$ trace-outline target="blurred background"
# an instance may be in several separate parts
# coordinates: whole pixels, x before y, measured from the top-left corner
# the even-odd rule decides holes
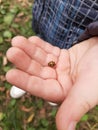
[[[14,36],[18,35],[22,35],[26,37],[30,36],[35,35],[32,28],[32,14],[33,0],[0,0],[0,130],[56,130],[55,121],[55,117],[58,107],[52,107],[45,101],[36,97],[34,97],[29,94],[28,93],[21,98],[19,99],[12,99],[9,94],[9,93],[11,86],[7,81],[6,83],[5,75],[7,71],[13,67],[14,66],[10,63],[9,63],[6,57],[6,53],[7,49],[11,46],[11,40]],[[95,107],[95,108],[83,116],[81,120],[78,124],[77,126],[77,130],[98,130],[98,106]]]

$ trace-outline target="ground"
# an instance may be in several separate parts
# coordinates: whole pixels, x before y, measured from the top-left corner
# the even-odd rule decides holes
[[[51,107],[47,102],[42,100],[27,93],[26,95],[19,99],[12,99],[9,94],[9,93],[11,86],[7,81],[6,83],[5,75],[8,70],[14,66],[10,63],[9,63],[6,57],[6,53],[7,49],[11,46],[10,42],[12,37],[16,36],[17,35],[22,35],[28,37],[35,34],[32,29],[32,22],[31,24],[32,16],[32,9],[33,1],[31,0],[0,0],[0,130],[56,130],[55,121],[55,117],[58,107]],[[96,106],[95,108],[85,115],[83,117],[77,126],[77,130],[98,130],[98,107]]]

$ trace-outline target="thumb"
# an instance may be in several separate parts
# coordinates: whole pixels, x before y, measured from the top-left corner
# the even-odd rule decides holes
[[[70,92],[67,97],[65,101],[64,101],[60,107],[56,116],[56,121],[58,130],[75,130],[75,127],[77,123],[81,118],[84,114],[97,104],[97,99],[95,98],[98,98],[94,94],[94,90],[90,89],[92,86],[92,84],[88,85],[87,82],[81,82],[81,85],[78,81],[78,83],[76,83],[70,91]]]

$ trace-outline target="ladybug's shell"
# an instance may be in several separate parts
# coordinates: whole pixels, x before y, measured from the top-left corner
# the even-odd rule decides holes
[[[50,61],[48,64],[48,66],[53,67],[56,65],[54,61]]]

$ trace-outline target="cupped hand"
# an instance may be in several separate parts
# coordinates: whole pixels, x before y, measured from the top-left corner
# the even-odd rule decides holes
[[[21,36],[18,36],[12,39],[12,46],[7,52],[7,56],[9,60],[10,61],[15,65],[17,69],[13,69],[9,71],[6,75],[6,77],[7,81],[27,91],[33,95],[40,97],[46,100],[54,102],[61,103],[61,105],[59,109],[56,117],[57,129],[60,130],[74,130],[76,124],[85,113],[92,108],[98,103],[98,38],[96,37],[93,38],[80,43],[74,46],[68,50],[64,49],[60,49],[57,47],[55,47],[35,36],[31,37],[27,39]],[[55,62],[56,65],[53,67],[51,67],[47,64],[51,61]]]

